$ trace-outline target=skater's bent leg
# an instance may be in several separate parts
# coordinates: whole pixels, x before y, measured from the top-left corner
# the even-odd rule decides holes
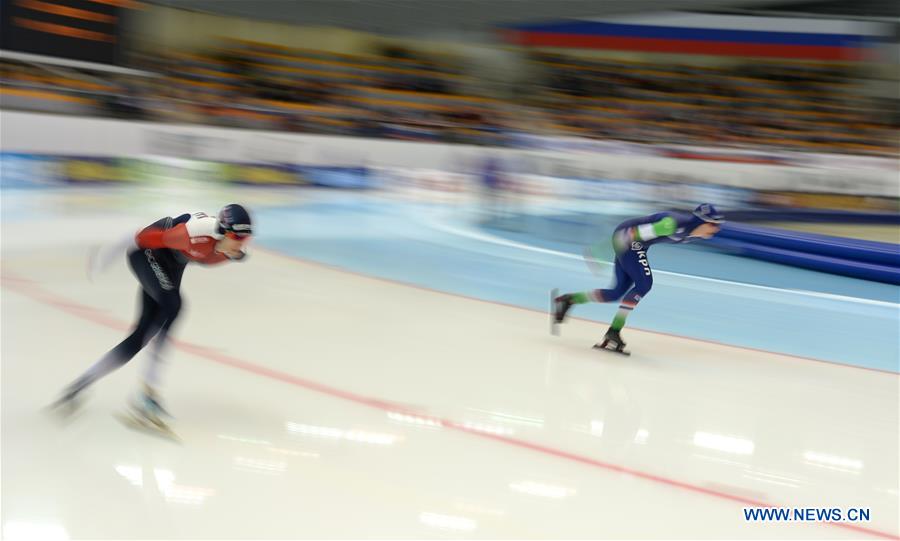
[[[149,357],[144,374],[144,384],[151,389],[156,389],[159,385],[161,368],[165,359],[164,355],[169,342],[169,333],[179,314],[182,306],[181,297],[176,291],[171,294],[164,296],[160,311],[160,329],[152,343]]]
[[[624,327],[627,318],[643,297],[647,295],[652,287],[652,275],[644,275],[635,282],[635,286],[625,295],[613,320],[611,326],[612,330],[619,331]]]
[[[156,333],[159,328],[158,320],[160,307],[157,303],[146,291],[142,290],[141,295],[141,315],[132,333],[95,363],[71,385],[71,390],[76,392],[98,380],[130,361],[147,343]]]
[[[582,304],[590,302],[613,302],[620,299],[626,292],[633,282],[622,262],[616,257],[614,272],[614,283],[611,288],[605,289],[597,289],[586,292],[570,294],[572,304]]]
[[[164,360],[164,354],[168,340],[159,332],[150,346],[150,355],[145,366],[143,380],[146,386],[154,389],[158,387],[160,382],[160,376],[161,366]]]

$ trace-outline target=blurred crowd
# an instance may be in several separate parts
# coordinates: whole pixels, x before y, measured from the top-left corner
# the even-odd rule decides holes
[[[542,105],[553,112],[556,122],[568,131],[595,137],[651,142],[779,148],[797,150],[897,155],[898,129],[897,104],[864,96],[859,88],[863,84],[850,67],[801,64],[746,63],[727,67],[704,67],[693,65],[624,65],[620,63],[581,62],[543,55],[539,60],[551,73],[548,92],[544,92]]]
[[[290,49],[273,45],[233,41],[202,54],[181,52],[158,56],[135,56],[133,66],[138,72],[121,73],[3,60],[0,65],[2,107],[149,120],[329,134],[506,146],[516,133],[573,136],[645,143],[669,143],[894,156],[898,155],[898,103],[867,97],[861,90],[861,79],[853,66],[748,62],[711,67],[646,60],[639,62],[588,59],[554,54],[527,54],[531,81],[511,97],[479,94],[470,74],[454,60],[391,46],[370,56]]]

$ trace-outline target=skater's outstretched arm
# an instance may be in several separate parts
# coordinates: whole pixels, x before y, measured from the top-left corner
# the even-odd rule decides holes
[[[131,249],[135,247],[135,239],[133,235],[128,235],[113,243],[93,247],[88,259],[88,279],[93,282],[101,272],[105,272],[116,259],[124,256]]]
[[[671,235],[676,232],[678,226],[676,221],[672,216],[667,216],[657,221],[639,224],[621,229],[616,232],[613,237],[613,242],[615,250],[619,252],[626,250],[633,241],[643,242]]]

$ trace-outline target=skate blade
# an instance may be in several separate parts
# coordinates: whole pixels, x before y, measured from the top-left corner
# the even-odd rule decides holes
[[[164,438],[181,444],[182,440],[166,423],[157,424],[141,418],[130,412],[118,413],[113,415],[123,424],[127,427],[144,433]]]
[[[50,414],[65,418],[69,417],[81,409],[79,404],[68,401],[57,400],[50,404],[43,407],[44,411]]]
[[[76,403],[57,401],[43,407],[43,411],[57,422],[64,424],[68,424],[72,422],[83,415],[85,409],[79,398]]]
[[[549,310],[550,318],[550,329],[551,335],[555,336],[559,336],[560,334],[559,324],[556,322],[555,313],[555,309],[556,305],[555,300],[559,292],[558,288],[553,288],[550,293],[550,306]]]
[[[625,350],[620,350],[613,348],[607,346],[607,341],[593,345],[593,349],[601,350],[626,356],[630,356],[632,352]]]

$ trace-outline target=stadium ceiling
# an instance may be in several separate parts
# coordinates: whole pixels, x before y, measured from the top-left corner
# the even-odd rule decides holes
[[[422,37],[429,34],[442,34],[450,32],[487,33],[499,25],[546,21],[551,19],[601,17],[669,10],[716,10],[732,8],[757,9],[776,4],[783,6],[787,3],[798,6],[797,11],[809,0],[666,0],[149,0],[150,3],[204,12],[304,25],[341,27],[384,34]]]

